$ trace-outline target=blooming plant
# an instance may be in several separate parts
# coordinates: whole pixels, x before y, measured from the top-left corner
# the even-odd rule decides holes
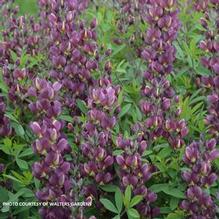
[[[219,147],[219,4],[219,0],[27,0],[0,0],[0,195],[0,218],[65,219],[101,219],[105,218],[122,219],[187,219],[219,219]]]

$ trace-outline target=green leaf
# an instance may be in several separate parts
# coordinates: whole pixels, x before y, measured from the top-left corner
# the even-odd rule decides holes
[[[11,112],[6,112],[5,115],[7,117],[12,121],[16,122],[14,123],[19,123],[19,122],[14,115],[13,116]]]
[[[12,144],[12,140],[8,138],[4,138],[3,142],[4,144],[5,145],[10,148],[11,148]]]
[[[20,153],[20,154],[17,156],[21,158],[26,156],[33,155],[33,150],[31,148],[27,148],[27,149]]]
[[[165,187],[163,187],[162,191],[167,194],[174,197],[182,199],[186,198],[185,197],[185,196],[183,192],[177,188]]]
[[[179,216],[179,215],[175,213],[170,213],[167,217],[167,219],[180,219],[178,218]]]
[[[12,127],[14,128],[17,135],[21,137],[23,137],[25,133],[25,132],[22,126],[19,124],[15,122],[11,122]]]
[[[110,211],[115,213],[119,213],[115,206],[114,205],[110,200],[103,198],[101,198],[100,201],[104,206],[106,209]]]
[[[1,209],[1,213],[2,211],[1,216],[2,214],[3,213],[8,212],[10,210],[10,206],[9,205],[5,205],[7,206],[3,206]],[[0,219],[7,219],[8,218],[8,214],[7,216],[3,217],[5,216],[1,217],[0,215]]]
[[[160,150],[162,148],[166,148],[170,145],[166,143],[162,143],[164,144],[159,144],[153,147],[154,150]]]
[[[14,63],[15,62],[16,62],[18,57],[16,53],[12,50],[9,52],[11,53],[11,57]]]
[[[126,114],[130,109],[132,105],[133,104],[128,103],[130,104],[126,104],[126,105],[122,107],[121,112],[119,114],[119,118],[120,118]]]
[[[138,120],[141,121],[142,119],[142,114],[138,106],[134,106],[136,107],[136,112]]]
[[[27,14],[27,13],[31,15],[36,15],[38,10],[37,3],[37,1],[35,0],[16,0],[15,3],[20,6],[19,14]]]
[[[26,198],[30,198],[35,196],[34,192],[30,189],[26,188],[23,188],[19,191],[23,193],[22,196],[22,197]]]
[[[177,58],[181,60],[185,57],[183,56],[185,56],[183,51],[177,42],[174,42],[174,46],[176,47],[177,53]]]
[[[73,123],[73,117],[69,115],[60,115],[59,119],[60,117],[60,119],[71,123],[72,121]]]
[[[15,177],[19,180],[20,180],[22,184],[27,185],[29,185],[32,181],[32,177],[33,179],[32,173],[29,171],[24,171],[22,176],[21,174],[20,174],[15,171],[11,170],[13,171],[11,171],[14,176]]]
[[[115,191],[119,188],[117,186],[109,184],[110,185],[104,185],[99,187],[104,191],[109,192],[117,192]]]
[[[85,102],[79,99],[77,99],[76,102],[77,105],[80,110],[85,114],[89,111],[88,110]]]
[[[115,47],[118,49],[114,50],[114,51],[112,55],[111,54],[111,58],[113,58],[115,56],[122,50],[127,46],[123,44],[123,45]]]
[[[173,211],[168,207],[161,207],[160,209],[160,213],[163,214],[167,214]]]
[[[116,216],[111,219],[120,219],[120,215],[116,215]]]
[[[133,207],[139,203],[143,200],[143,196],[139,195],[135,195],[137,196],[133,197],[130,203],[130,207]]]
[[[128,185],[125,191],[124,202],[125,207],[128,208],[129,205],[131,200],[131,191],[132,193],[131,187],[132,186]]]
[[[17,157],[22,150],[24,148],[25,144],[17,144],[16,141],[13,145],[13,155]]]
[[[181,199],[185,198],[185,195],[184,194],[180,189],[171,187],[169,184],[155,184],[151,186],[150,189],[151,190],[154,192],[158,193],[162,191],[163,192],[166,194],[167,194],[176,198],[180,198]]]
[[[122,150],[116,150],[114,151],[113,152],[114,157],[115,156],[120,155],[125,152]]]
[[[137,210],[133,208],[129,208],[131,209],[128,209],[127,214],[128,214],[128,218],[131,219],[136,219],[140,218],[140,216]]]
[[[118,188],[117,187],[115,194],[115,200],[116,206],[118,210],[119,213],[121,213],[123,206],[123,195],[120,189]]]
[[[22,51],[22,54],[20,58],[20,67],[23,68],[24,68],[28,60],[29,56],[30,55],[26,54],[26,51]]]
[[[176,211],[176,212],[168,214],[167,219],[184,219],[185,217],[184,218],[184,213],[181,211]]]
[[[172,151],[173,150],[169,147],[165,147],[167,148],[163,148],[159,153],[158,156],[162,158],[163,159],[164,159],[170,155]]]
[[[17,201],[19,197],[24,195],[25,194],[30,192],[30,190],[26,188],[21,188],[16,194],[10,193],[9,196],[9,201],[12,202]]]
[[[3,75],[0,71],[0,84],[1,90],[3,94],[7,94],[8,92],[8,88],[3,78]]]
[[[162,191],[163,191],[163,187],[168,185],[166,184],[153,184],[150,188],[150,190],[156,193],[158,193]]]
[[[4,202],[8,200],[9,199],[8,192],[6,189],[1,186],[0,187],[0,195],[1,193],[0,198],[0,202]]]
[[[123,101],[123,90],[121,90],[118,97],[118,103],[120,106]]]
[[[148,150],[146,149],[143,154],[143,157],[147,156],[154,153],[153,152],[152,150]]]
[[[21,159],[17,158],[16,157],[16,162],[20,169],[28,169],[28,163],[25,161]]]
[[[11,155],[13,153],[11,149],[12,149],[12,143],[11,139],[7,138],[6,137],[3,141],[4,144],[1,144],[0,146],[0,150],[1,150],[5,153],[9,155]]]
[[[40,186],[40,181],[34,177],[34,184],[36,189],[39,190]]]
[[[19,183],[23,184],[21,181],[14,177],[6,174],[3,174],[4,177],[11,179]]]
[[[171,210],[175,210],[178,206],[179,202],[179,199],[178,199],[174,197],[173,196],[170,200],[170,206]]]

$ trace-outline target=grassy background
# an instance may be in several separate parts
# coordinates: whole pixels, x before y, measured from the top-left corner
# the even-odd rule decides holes
[[[37,8],[37,0],[16,0],[15,3],[19,5],[20,9],[20,14],[28,13],[32,15],[36,15],[38,9]]]

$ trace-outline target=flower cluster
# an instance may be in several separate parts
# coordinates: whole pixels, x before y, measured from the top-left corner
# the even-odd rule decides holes
[[[137,50],[137,56],[140,56],[141,50],[141,45],[142,47],[144,37],[141,28],[138,26],[142,26],[144,22],[147,9],[147,0],[130,0],[126,1],[122,0],[117,0],[115,6],[116,9],[118,10],[119,14],[118,18],[116,22],[119,35],[118,37],[114,39],[114,43],[118,45],[125,43],[132,49],[135,54]]]
[[[191,219],[203,218],[210,219],[215,218],[216,214],[216,208],[215,204],[213,200],[213,196],[206,192],[204,188],[208,188],[214,184],[217,179],[217,175],[213,172],[212,163],[215,159],[219,157],[219,150],[216,149],[216,139],[212,139],[205,142],[199,141],[201,142],[194,142],[190,144],[190,145],[186,147],[185,154],[183,159],[185,164],[189,167],[189,170],[185,170],[182,174],[182,177],[188,186],[186,193],[186,198],[181,204],[181,208],[187,212]]]
[[[116,161],[119,166],[119,175],[121,186],[124,191],[128,185],[132,185],[134,195],[143,195],[143,201],[137,206],[142,215],[152,218],[159,214],[159,208],[151,208],[151,203],[155,202],[157,198],[156,194],[148,189],[145,184],[151,177],[154,170],[153,166],[143,160],[142,156],[144,152],[147,148],[147,142],[144,140],[135,142],[130,140],[124,139],[120,136],[117,140],[117,144],[118,148],[123,149],[123,154],[116,156]]]
[[[175,93],[166,76],[172,72],[176,50],[172,43],[175,40],[180,24],[179,20],[177,16],[178,12],[175,8],[177,2],[170,0],[171,1],[158,0],[154,1],[149,1],[147,5],[148,7],[146,19],[149,25],[145,38],[146,47],[142,50],[141,55],[143,59],[148,63],[148,67],[144,74],[144,82],[142,88],[142,95],[143,97],[140,104],[142,112],[148,117],[143,125],[143,133],[146,133],[146,138],[148,141],[152,141],[161,136],[167,139],[173,148],[179,148],[184,144],[183,137],[187,136],[188,130],[185,121],[178,118],[181,112],[181,109],[175,110],[175,105],[178,101],[178,96],[174,97]]]
[[[83,175],[92,177],[98,185],[105,184],[110,182],[113,178],[113,170],[112,166],[114,162],[114,158],[112,155],[112,145],[113,145],[111,133],[111,129],[115,126],[116,120],[115,114],[118,109],[117,98],[120,91],[119,87],[113,86],[109,78],[104,77],[99,80],[97,86],[91,88],[90,93],[88,100],[88,104],[89,110],[88,115],[88,119],[83,130],[83,139],[84,141],[81,145],[81,149],[83,154],[86,159],[85,163],[82,166],[82,171]]]
[[[4,28],[2,33],[3,39],[0,43],[0,65],[3,70],[3,77],[6,84],[8,85],[9,89],[8,95],[11,101],[18,104],[22,102],[23,104],[25,97],[29,84],[28,79],[32,80],[35,76],[37,68],[32,68],[30,64],[29,56],[35,56],[38,54],[40,47],[40,38],[39,34],[40,30],[40,25],[34,21],[32,17],[18,16],[18,8],[13,8],[9,5],[13,2],[9,0],[9,3],[4,3],[2,6],[1,15],[8,18],[3,24]]]
[[[85,0],[69,1],[39,1],[42,11],[42,20],[47,20],[47,24],[49,33],[49,56],[52,65],[52,69],[50,72],[51,77],[60,82],[63,86],[62,88],[64,92],[64,102],[72,114],[77,114],[76,100],[77,98],[86,100],[88,95],[88,86],[93,83],[91,73],[98,68],[98,58],[95,26],[96,28],[96,19],[93,20],[88,27],[84,21],[80,20],[78,15],[87,7],[89,1]]]
[[[128,1],[118,0],[120,13],[121,13],[121,16],[118,21],[118,27],[119,31],[124,32],[126,31],[127,27],[128,26],[133,25],[137,20],[141,19],[141,11],[143,8],[143,4],[140,4],[140,1],[132,0]]]
[[[203,12],[208,8],[209,0],[196,0],[194,4],[194,8],[198,11],[203,11]]]
[[[37,78],[34,81],[34,86],[28,89],[28,96],[35,99],[29,106],[32,112],[38,115],[38,121],[32,122],[30,126],[33,132],[38,137],[32,145],[35,153],[39,155],[41,159],[33,164],[33,175],[42,182],[43,188],[39,191],[37,191],[36,196],[40,201],[50,201],[67,202],[72,200],[71,187],[71,182],[69,177],[70,163],[65,160],[64,155],[72,150],[71,149],[66,139],[61,130],[62,130],[63,125],[61,121],[57,120],[58,115],[61,113],[61,103],[59,102],[57,94],[61,88],[61,84],[57,82],[52,84],[45,80]],[[67,208],[43,208],[39,210],[43,218],[70,218],[71,211]]]
[[[176,38],[178,30],[179,30],[180,24],[178,17],[178,10],[175,9],[176,1],[172,0],[164,1],[166,0],[157,0],[155,1],[151,1],[148,5],[148,14],[146,18],[149,25],[150,25],[147,31],[145,38],[145,42],[148,46],[142,51],[142,58],[146,60],[148,64],[148,71],[154,73],[152,74],[165,75],[171,73],[173,66],[172,66],[175,59],[175,55],[176,51],[172,43]]]
[[[142,111],[147,118],[141,128],[147,140],[152,142],[158,138],[163,137],[168,140],[168,141],[173,148],[180,148],[184,143],[183,139],[188,133],[188,129],[185,120],[183,119],[180,120],[179,117],[181,110],[179,109],[175,110],[175,105],[179,101],[177,96],[174,97],[174,91],[170,84],[168,80],[164,78],[158,79],[156,77],[154,78],[146,72],[145,75],[146,80],[142,89],[142,93],[145,98],[141,100],[140,105]]]
[[[209,133],[218,138],[219,134],[219,91],[219,46],[218,38],[219,30],[219,12],[218,14],[219,6],[219,1],[211,0],[208,5],[207,3],[205,16],[201,19],[202,27],[206,29],[205,35],[205,39],[200,42],[200,47],[205,53],[205,57],[201,57],[201,61],[204,67],[208,68],[212,73],[212,75],[208,77],[202,77],[201,81],[206,88],[210,89],[210,94],[208,97],[208,114],[206,118],[206,124],[210,126]],[[213,17],[209,15],[213,13]],[[213,30],[211,25],[215,27]]]

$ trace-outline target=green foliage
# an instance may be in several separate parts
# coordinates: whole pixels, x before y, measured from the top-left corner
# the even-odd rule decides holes
[[[28,13],[31,15],[36,15],[38,11],[37,2],[37,0],[15,0],[15,4],[19,5],[20,9],[20,14],[22,15]]]
[[[201,134],[199,133],[204,133],[206,129],[206,127],[204,123],[204,119],[206,114],[205,105],[206,100],[206,96],[202,95],[200,95],[201,93],[201,89],[195,91],[191,96],[187,97],[184,98],[186,99],[180,98],[179,107],[182,109],[181,118],[186,120],[188,122],[188,126],[190,130],[190,134],[193,135],[197,134],[195,133]]]
[[[204,88],[199,88],[195,82],[198,77],[211,75],[210,71],[202,66],[199,59],[204,55],[198,44],[203,38],[203,28],[199,22],[203,14],[193,11],[187,0],[178,1],[180,11],[181,29],[174,44],[176,51],[176,60],[172,75],[168,78],[179,96],[179,103],[175,107],[181,108],[180,119],[185,119],[188,125],[189,133],[182,148],[174,151],[167,142],[162,139],[156,139],[155,143],[144,152],[142,158],[144,162],[152,163],[158,169],[146,184],[149,189],[157,193],[158,199],[153,205],[160,207],[161,215],[156,219],[182,219],[187,217],[180,209],[179,204],[185,197],[186,186],[181,179],[181,171],[185,169],[182,159],[186,146],[207,132],[208,128],[204,122],[207,112],[207,100],[208,90]],[[108,49],[112,49],[112,54],[108,57],[104,57],[100,65],[100,71],[92,72],[94,78],[98,78],[103,74],[104,64],[107,60],[112,62],[112,71],[111,76],[114,84],[120,85],[121,89],[118,102],[121,107],[115,129],[110,131],[113,137],[112,152],[114,156],[120,155],[125,152],[116,146],[116,139],[119,134],[132,139],[131,131],[132,125],[144,120],[144,116],[140,109],[142,74],[148,68],[135,51],[143,47],[140,32],[144,35],[148,24],[140,21],[128,27],[126,32],[122,33],[118,32],[117,23],[121,16],[120,12],[116,9],[114,0],[94,0],[95,5],[89,7],[81,16],[89,21],[96,17],[98,23],[97,30],[98,45],[104,49],[100,50],[101,55]],[[4,82],[2,70],[0,68],[0,93],[5,99],[7,107],[5,115],[10,121],[13,131],[13,136],[0,139],[0,162],[6,166],[0,177],[0,181],[5,182],[9,180],[12,184],[12,188],[8,189],[0,186],[0,202],[7,201],[36,201],[34,194],[41,186],[41,182],[32,176],[31,169],[33,162],[37,159],[31,147],[34,137],[29,128],[29,122],[33,119],[27,108],[21,110],[9,102],[8,93],[9,88]],[[100,211],[93,206],[85,211],[88,215],[99,215],[97,218],[130,219],[141,218],[136,206],[144,199],[141,195],[134,196],[132,186],[127,186],[123,191],[116,185],[106,185],[100,186],[101,196],[99,200],[102,205]],[[36,55],[28,55],[24,47],[19,55],[13,51],[9,51],[13,62],[19,61],[19,69],[27,68],[45,78],[49,71],[49,64],[44,61],[48,58],[43,52]],[[16,218],[30,218],[35,219],[39,218],[37,208],[16,208],[5,206],[0,209],[0,217],[5,219],[12,215]],[[38,13],[37,0],[14,0],[20,7],[20,15],[28,14],[33,15],[35,20],[38,21]],[[78,155],[79,145],[73,143],[75,135],[81,133],[81,125],[75,125],[74,131],[66,134],[73,153]],[[83,127],[87,119],[87,115],[89,110],[85,101],[77,99],[76,106],[81,112],[79,120]],[[74,117],[66,110],[57,118],[68,123],[73,123]],[[218,192],[218,182],[216,182],[212,189],[207,191],[214,195]],[[27,86],[32,82],[28,80],[20,80],[21,85]],[[219,159],[214,162],[214,169],[219,169]],[[121,39],[121,44],[117,45],[113,39]],[[72,161],[70,152],[66,158]],[[129,41],[135,37],[132,45]],[[24,97],[20,97],[24,101],[29,101]],[[6,18],[0,18],[1,22]]]
[[[101,186],[101,189],[108,192],[116,194],[114,196],[115,204],[114,206],[113,202],[108,199],[104,198],[100,199],[100,201],[104,206],[107,209],[112,212],[118,214],[113,218],[120,219],[125,214],[127,215],[129,219],[139,219],[140,217],[139,213],[138,212],[134,207],[139,203],[141,202],[143,198],[141,195],[137,195],[133,197],[132,196],[132,188],[130,185],[126,187],[124,194],[123,194],[119,188],[114,185],[108,185],[104,186]]]

